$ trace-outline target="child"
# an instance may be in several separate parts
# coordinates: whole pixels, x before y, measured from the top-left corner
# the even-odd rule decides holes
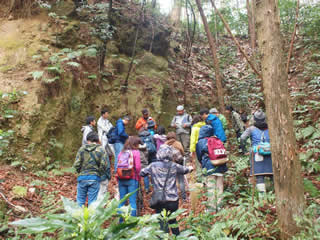
[[[165,143],[166,139],[167,141],[167,136],[165,134],[165,128],[163,126],[159,126],[157,130],[157,133],[153,136],[156,143],[156,147],[158,151],[160,147],[160,146]]]

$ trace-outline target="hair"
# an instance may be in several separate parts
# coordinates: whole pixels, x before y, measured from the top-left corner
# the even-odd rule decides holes
[[[201,116],[205,114],[209,114],[209,110],[206,108],[202,108],[204,109],[201,109],[199,113],[200,115]]]
[[[94,116],[88,116],[86,119],[86,125],[92,124],[90,123],[92,122],[96,119],[95,118]]]
[[[174,139],[176,139],[176,133],[174,132],[169,132],[167,135],[167,140]]]
[[[158,126],[157,130],[157,134],[162,135],[166,134],[164,133],[166,132],[164,127],[162,126]]]
[[[101,111],[101,115],[103,115],[107,112],[109,112],[107,108],[103,108]]]
[[[149,112],[148,109],[144,108],[146,109],[144,109],[141,111],[143,115],[146,114],[150,113]]]
[[[127,115],[123,117],[124,120],[128,120],[128,122],[131,118]]]
[[[194,117],[193,115],[192,121],[192,125],[193,125],[199,122],[203,121],[201,117],[201,115],[195,115]]]
[[[234,111],[234,107],[233,109],[232,105],[227,105],[226,108],[226,110],[233,111]]]
[[[129,136],[129,138],[127,139],[125,143],[122,151],[129,150],[139,149],[138,148],[140,143],[141,145],[143,144],[140,138],[136,136]]]
[[[86,140],[92,142],[99,143],[99,138],[98,134],[94,131],[91,131],[87,136]]]

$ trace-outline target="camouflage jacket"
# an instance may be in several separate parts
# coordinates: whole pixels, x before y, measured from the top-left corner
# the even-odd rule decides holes
[[[232,125],[235,131],[238,132],[238,131],[243,132],[244,130],[244,124],[241,118],[240,114],[235,111],[232,111],[231,120],[232,118]]]

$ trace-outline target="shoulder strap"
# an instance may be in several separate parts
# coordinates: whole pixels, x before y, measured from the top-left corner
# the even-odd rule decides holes
[[[261,136],[260,141],[265,142],[264,130],[259,130],[261,131],[262,131],[262,132]]]

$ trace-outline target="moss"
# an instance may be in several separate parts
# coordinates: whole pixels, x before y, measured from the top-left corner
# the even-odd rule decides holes
[[[11,36],[9,37],[8,37],[0,39],[0,48],[2,48],[6,50],[15,50],[24,46],[24,42],[20,37],[20,39],[16,37],[12,36]]]
[[[166,71],[168,68],[168,62],[165,58],[158,56],[156,56],[149,52],[145,52],[141,58],[140,56],[141,61],[139,63],[137,67],[138,70],[141,70],[141,72],[146,72],[149,70],[147,69],[152,69],[155,71]]]

